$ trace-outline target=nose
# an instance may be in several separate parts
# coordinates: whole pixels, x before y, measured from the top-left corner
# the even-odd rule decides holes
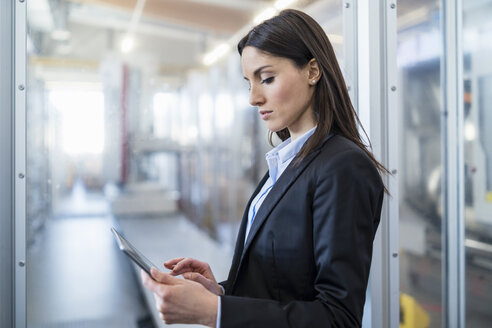
[[[265,99],[261,92],[260,88],[256,86],[251,85],[250,90],[250,97],[249,101],[252,106],[260,106],[265,103]]]

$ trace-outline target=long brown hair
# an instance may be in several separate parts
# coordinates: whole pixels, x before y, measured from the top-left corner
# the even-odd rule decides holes
[[[322,73],[314,92],[313,101],[314,118],[317,123],[317,128],[297,155],[297,160],[301,160],[318,147],[331,132],[342,135],[351,140],[367,154],[380,172],[388,174],[389,172],[382,164],[378,162],[362,140],[356,125],[362,126],[351,102],[345,82],[332,46],[326,34],[321,27],[312,17],[298,10],[287,9],[282,11],[277,15],[256,26],[243,37],[238,44],[238,51],[241,56],[245,46],[251,46],[270,54],[292,60],[298,68],[303,68],[312,58],[316,59]],[[283,141],[290,137],[289,129],[285,128],[275,133]],[[270,141],[273,134],[271,132]]]

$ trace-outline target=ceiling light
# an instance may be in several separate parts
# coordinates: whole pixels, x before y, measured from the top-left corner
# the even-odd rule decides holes
[[[121,50],[123,53],[127,53],[131,51],[134,47],[134,40],[132,37],[128,36],[127,36],[125,37],[124,37],[121,43]]]
[[[65,29],[56,29],[51,32],[51,38],[55,40],[61,41],[65,41],[69,39],[71,35],[71,32]]]
[[[277,10],[281,10],[286,8],[290,6],[294,3],[298,1],[296,0],[277,0],[274,5],[274,6]]]
[[[268,7],[254,18],[254,20],[253,20],[255,24],[259,24],[268,19],[272,17],[276,14],[277,10],[276,9],[272,7]]]
[[[220,58],[224,56],[226,54],[231,50],[231,46],[230,45],[226,43],[222,43],[213,50],[204,56],[203,63],[208,66],[214,63]]]
[[[474,125],[470,122],[466,122],[464,125],[464,134],[466,141],[473,141],[476,137],[476,130]]]

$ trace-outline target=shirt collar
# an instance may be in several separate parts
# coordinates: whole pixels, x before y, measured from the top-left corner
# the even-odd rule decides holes
[[[293,158],[300,150],[304,144],[315,131],[316,127],[314,127],[292,142],[290,137],[277,146],[268,152],[267,152],[265,156],[268,164],[271,162],[268,160],[274,157],[278,157],[279,163],[280,164],[284,163],[289,160]]]
[[[317,127],[314,127],[295,140],[290,142],[290,143],[281,149],[278,150],[278,154],[280,162],[280,163],[284,163],[289,160],[296,156],[305,143],[314,132],[316,128]],[[287,139],[290,141],[291,139],[292,138]]]

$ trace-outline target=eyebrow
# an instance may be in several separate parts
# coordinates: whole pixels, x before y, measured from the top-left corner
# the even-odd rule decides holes
[[[268,67],[272,67],[272,65],[266,65],[262,66],[258,68],[254,71],[253,76],[257,76],[262,70]],[[245,80],[248,80],[248,78],[244,77]]]

